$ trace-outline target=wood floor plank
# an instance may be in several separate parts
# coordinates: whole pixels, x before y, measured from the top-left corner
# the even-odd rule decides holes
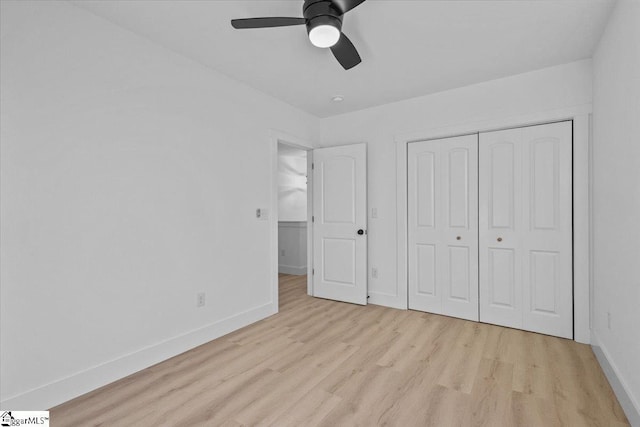
[[[512,393],[513,365],[509,363],[490,359],[482,359],[471,394],[471,406],[466,415],[465,425],[472,426],[491,426],[502,425],[509,426],[515,424],[512,411]]]
[[[312,390],[298,400],[295,400],[290,406],[286,406],[282,416],[279,417],[269,425],[273,427],[297,427],[307,425],[318,425],[342,400],[333,394],[317,388]]]
[[[438,384],[442,385],[452,390],[459,391],[469,394],[471,392],[482,358],[482,348],[488,334],[488,330],[482,325],[472,322],[465,322],[461,332],[443,370],[438,377]]]
[[[51,409],[50,415],[52,426],[157,426],[191,425],[236,427],[243,426],[538,426],[627,426],[628,422],[590,347],[569,340],[425,313],[374,306],[361,306],[313,298],[306,295],[306,276],[280,275],[280,313]]]

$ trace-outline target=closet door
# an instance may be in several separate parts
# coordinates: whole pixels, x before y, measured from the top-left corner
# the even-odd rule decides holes
[[[478,321],[478,315],[477,176],[477,134],[408,144],[408,157],[409,295],[409,308],[434,313]]]
[[[572,218],[572,122],[556,123],[480,134],[479,153],[480,173],[479,177],[480,211],[479,219],[480,295],[480,321],[569,338],[573,336]]]

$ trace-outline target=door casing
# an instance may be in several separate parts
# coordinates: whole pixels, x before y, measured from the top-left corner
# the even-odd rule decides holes
[[[269,208],[271,214],[269,219],[270,235],[271,298],[275,308],[274,313],[278,311],[279,306],[278,295],[279,286],[278,273],[278,144],[280,143],[300,149],[307,152],[307,293],[311,296],[313,291],[312,268],[312,262],[308,261],[313,259],[313,237],[311,220],[313,211],[313,186],[311,170],[311,165],[313,161],[313,144],[309,141],[288,134],[284,132],[272,129],[269,133],[271,160],[271,194]]]

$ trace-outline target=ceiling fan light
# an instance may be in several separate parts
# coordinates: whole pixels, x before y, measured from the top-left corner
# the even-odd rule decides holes
[[[320,48],[328,48],[334,46],[339,41],[341,34],[342,21],[339,17],[327,15],[320,15],[309,19],[307,25],[308,36],[313,45]],[[309,13],[310,8],[305,11]]]
[[[333,25],[325,24],[316,26],[310,29],[309,34],[309,38],[312,44],[317,47],[322,48],[328,48],[333,46],[337,43],[340,38],[341,31]]]

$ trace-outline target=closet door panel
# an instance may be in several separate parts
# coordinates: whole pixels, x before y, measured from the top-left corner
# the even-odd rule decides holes
[[[480,321],[518,328],[522,328],[522,288],[520,256],[522,251],[519,233],[521,229],[521,211],[522,199],[520,190],[522,185],[520,171],[521,158],[520,129],[515,129],[480,134],[479,147],[479,188],[480,200],[479,237],[480,281]]]
[[[428,312],[453,316],[478,321],[477,228],[477,135],[471,135],[409,144],[408,150],[409,272],[409,308]]]
[[[479,184],[480,206],[479,256],[480,260],[480,321],[568,338],[573,337],[572,218],[572,122],[556,123],[480,134],[479,152],[480,164]]]
[[[477,208],[477,134],[442,140],[442,151],[443,216],[446,220],[442,229],[443,255],[443,279],[441,283],[442,305],[443,314],[470,320],[478,320],[478,301]]]
[[[523,210],[523,222],[526,228],[523,234],[523,286],[526,291],[523,296],[523,324],[525,329],[572,339],[573,333],[572,221],[572,122],[560,122],[552,124],[523,128],[522,141],[526,155],[523,164],[523,193],[525,194]]]
[[[408,148],[408,212],[409,234],[408,242],[409,246],[409,296],[408,307],[412,309],[434,313],[441,313],[442,305],[438,285],[441,281],[442,272],[440,267],[441,225],[440,203],[441,197],[441,161],[440,144],[436,141],[423,142],[410,144]]]

